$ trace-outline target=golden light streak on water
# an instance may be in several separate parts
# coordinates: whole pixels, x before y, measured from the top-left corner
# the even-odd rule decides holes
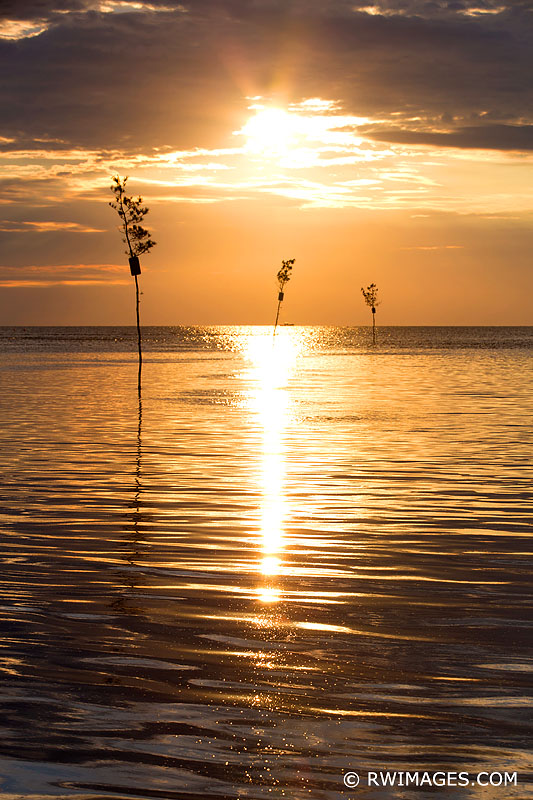
[[[302,343],[292,330],[282,328],[274,335],[269,329],[248,336],[245,345],[246,356],[252,366],[247,377],[253,387],[249,395],[249,404],[261,431],[261,463],[258,476],[261,491],[260,558],[258,570],[265,578],[257,591],[258,599],[263,603],[277,603],[282,597],[282,593],[276,585],[275,579],[282,571],[285,527],[289,511],[285,490],[286,472],[286,429],[290,419],[290,402],[289,380],[297,358],[302,350]]]
[[[274,603],[278,602],[281,598],[281,592],[277,589],[270,587],[263,587],[258,590],[257,596],[259,601],[263,603]]]

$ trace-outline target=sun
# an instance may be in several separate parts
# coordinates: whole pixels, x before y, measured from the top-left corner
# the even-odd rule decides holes
[[[246,137],[246,148],[249,152],[265,156],[279,157],[288,154],[296,143],[298,128],[297,116],[279,108],[269,107],[259,107],[255,114],[248,121],[239,132]]]
[[[238,151],[248,158],[248,167],[278,176],[279,170],[298,170],[366,162],[376,158],[372,145],[368,146],[357,130],[359,126],[369,124],[370,119],[342,113],[335,101],[313,98],[297,103],[291,103],[285,108],[267,103],[256,103],[247,107],[251,115],[240,130],[232,131],[244,141]],[[261,98],[249,98],[257,101]]]

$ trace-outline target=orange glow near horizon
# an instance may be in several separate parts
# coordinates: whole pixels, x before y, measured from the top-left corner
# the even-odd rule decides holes
[[[272,261],[290,253],[306,268],[298,275],[298,292],[291,292],[291,320],[306,324],[366,324],[366,311],[358,299],[360,286],[374,280],[385,288],[382,324],[528,324],[531,276],[527,222],[532,194],[528,170],[532,153],[508,151],[497,155],[487,150],[394,143],[394,130],[407,123],[423,132],[423,120],[391,116],[369,118],[350,113],[340,100],[317,97],[291,103],[257,96],[242,98],[240,130],[228,125],[208,147],[162,148],[137,154],[70,147],[58,140],[47,150],[47,140],[39,140],[39,149],[26,149],[4,136],[0,164],[16,182],[30,179],[50,188],[38,201],[48,208],[65,206],[59,220],[49,210],[41,220],[28,210],[27,218],[0,220],[0,228],[7,237],[18,237],[22,248],[19,261],[0,266],[0,285],[7,290],[2,319],[9,324],[132,324],[129,271],[122,261],[122,248],[106,206],[109,174],[130,175],[132,193],[141,193],[152,211],[148,223],[159,245],[143,261],[147,290],[143,302],[143,324],[263,324],[270,321],[270,307],[265,298]],[[517,280],[510,284],[509,302],[501,303],[501,264],[507,264],[510,236],[520,244],[522,255],[513,265]],[[36,264],[34,243],[47,236],[46,259]],[[85,265],[72,265],[69,248],[82,248]],[[46,301],[27,303],[26,298],[50,288]],[[68,183],[57,182],[58,168],[69,172]],[[480,293],[479,265],[484,264],[483,289]],[[462,302],[467,295],[476,296],[476,305]],[[228,281],[237,284],[237,292],[227,292]],[[358,256],[354,267],[354,231]],[[78,218],[69,216],[80,207]]]

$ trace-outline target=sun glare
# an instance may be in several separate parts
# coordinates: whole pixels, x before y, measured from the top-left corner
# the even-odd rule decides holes
[[[288,153],[295,141],[297,125],[293,115],[288,112],[278,108],[260,108],[248,121],[240,131],[246,138],[246,148],[249,152],[265,155],[279,156]]]
[[[369,123],[367,118],[341,114],[335,102],[312,98],[299,103],[292,104],[285,109],[256,103],[248,107],[252,115],[240,130],[234,131],[234,135],[245,137],[245,141],[242,150],[254,162],[260,162],[262,168],[302,169],[336,164],[359,163],[373,160],[377,157],[373,147],[369,147],[357,133],[358,126]]]

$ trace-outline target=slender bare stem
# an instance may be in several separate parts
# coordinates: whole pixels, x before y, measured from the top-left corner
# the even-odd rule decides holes
[[[138,393],[140,398],[141,392],[141,383],[142,361],[141,331],[140,324],[140,298],[139,291],[138,278],[136,274],[134,277],[135,281],[136,293],[136,320],[137,324],[138,346],[139,361],[138,372]]]
[[[273,335],[275,335],[277,326],[278,324],[279,317],[281,305],[282,300],[279,300],[278,303],[276,318],[274,328]]]
[[[137,275],[135,275],[136,299],[136,316],[137,324],[138,346],[139,359],[138,368],[138,391],[139,399],[141,396],[141,383],[142,361],[141,336],[140,323],[140,301],[138,281]],[[134,254],[129,236],[128,226],[126,213],[121,195],[119,200],[121,209],[123,216],[123,226],[127,245],[130,253],[130,257],[134,257]]]

